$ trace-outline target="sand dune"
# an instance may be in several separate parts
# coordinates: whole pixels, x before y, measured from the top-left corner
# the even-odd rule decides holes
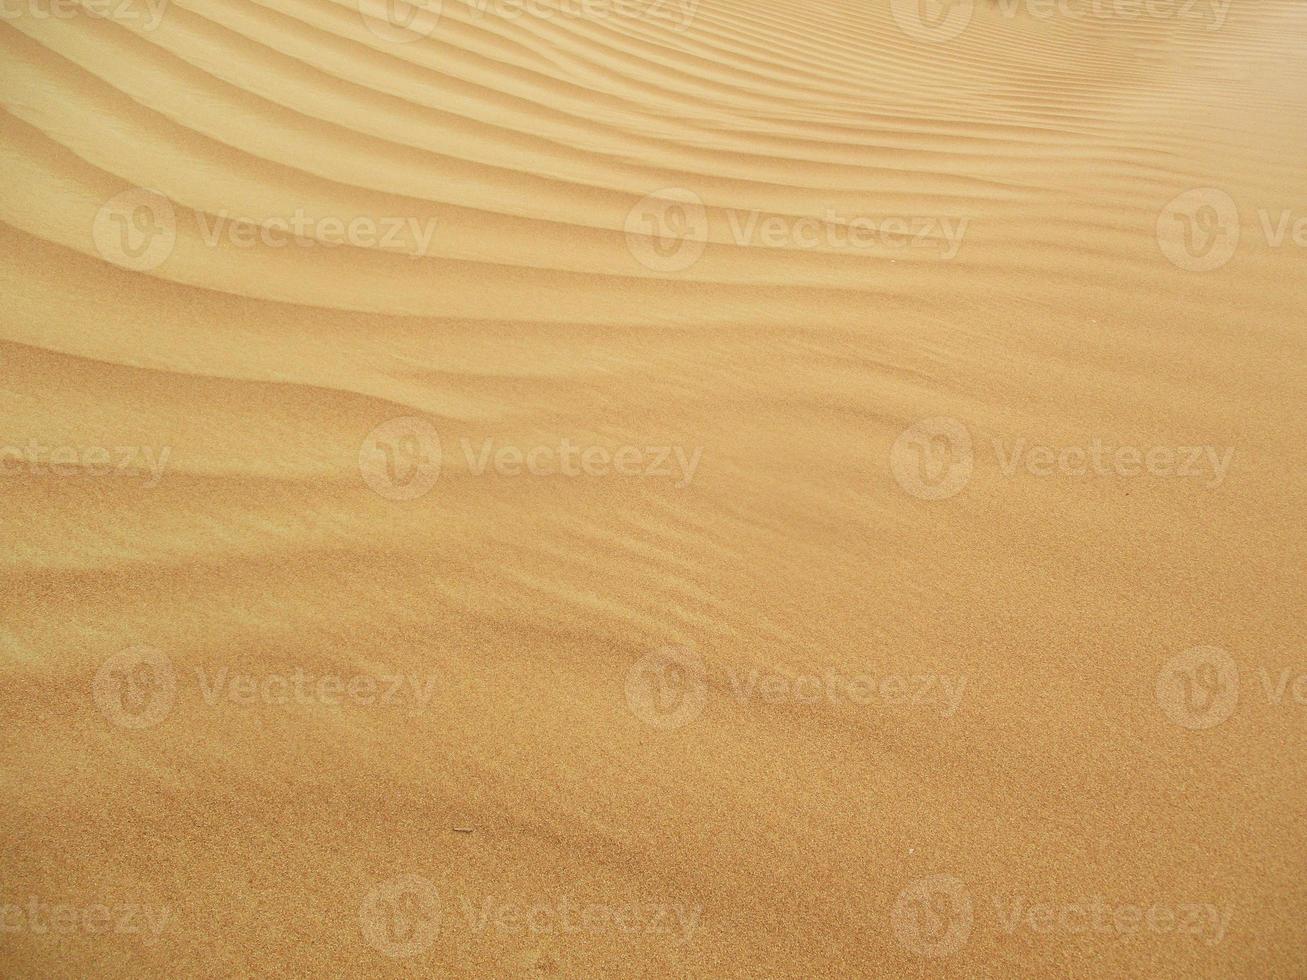
[[[0,638],[5,808],[0,960],[5,976],[1299,976],[1304,969],[1304,534],[1307,256],[1307,8],[1289,0],[1186,4],[732,0],[447,0],[417,10],[398,0],[14,0],[0,25],[0,252],[5,562]]]

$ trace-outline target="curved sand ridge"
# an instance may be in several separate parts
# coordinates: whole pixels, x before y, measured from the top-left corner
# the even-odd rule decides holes
[[[1303,942],[1301,736],[1304,385],[1306,12],[1294,2],[1153,6],[1133,17],[1106,3],[808,4],[727,0],[601,5],[445,1],[408,33],[344,0],[136,0],[108,18],[23,0],[0,26],[0,279],[4,287],[4,651],[6,975],[285,974],[517,976],[1264,976],[1293,971]],[[99,906],[137,909],[138,930],[90,927]],[[69,929],[37,929],[57,904],[78,909]]]

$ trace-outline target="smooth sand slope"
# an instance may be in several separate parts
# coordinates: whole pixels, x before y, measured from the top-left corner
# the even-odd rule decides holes
[[[931,4],[719,0],[627,8],[446,2],[402,30],[344,0],[135,0],[110,17],[23,0],[0,23],[1,467],[0,768],[0,972],[6,976],[1139,977],[1303,976],[1307,694],[1303,506],[1307,468],[1307,7],[1284,0],[1125,17],[1106,2],[1040,15],[1007,3]]]

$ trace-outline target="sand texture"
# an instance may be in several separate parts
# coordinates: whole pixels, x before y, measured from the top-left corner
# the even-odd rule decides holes
[[[0,27],[0,555],[0,975],[7,977],[1307,977],[1307,627],[1307,6],[1297,0],[953,0],[451,0],[418,11],[397,0],[8,0]]]

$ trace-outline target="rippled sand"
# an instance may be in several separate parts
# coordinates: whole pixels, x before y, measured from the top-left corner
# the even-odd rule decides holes
[[[444,2],[439,14],[352,0],[133,0],[110,15],[13,0],[0,27],[0,233],[4,582],[0,626],[3,785],[0,970],[5,976],[1289,977],[1304,970],[1307,638],[1304,622],[1307,349],[1307,7],[1285,0],[1149,6],[969,4],[682,0],[626,6]]]

